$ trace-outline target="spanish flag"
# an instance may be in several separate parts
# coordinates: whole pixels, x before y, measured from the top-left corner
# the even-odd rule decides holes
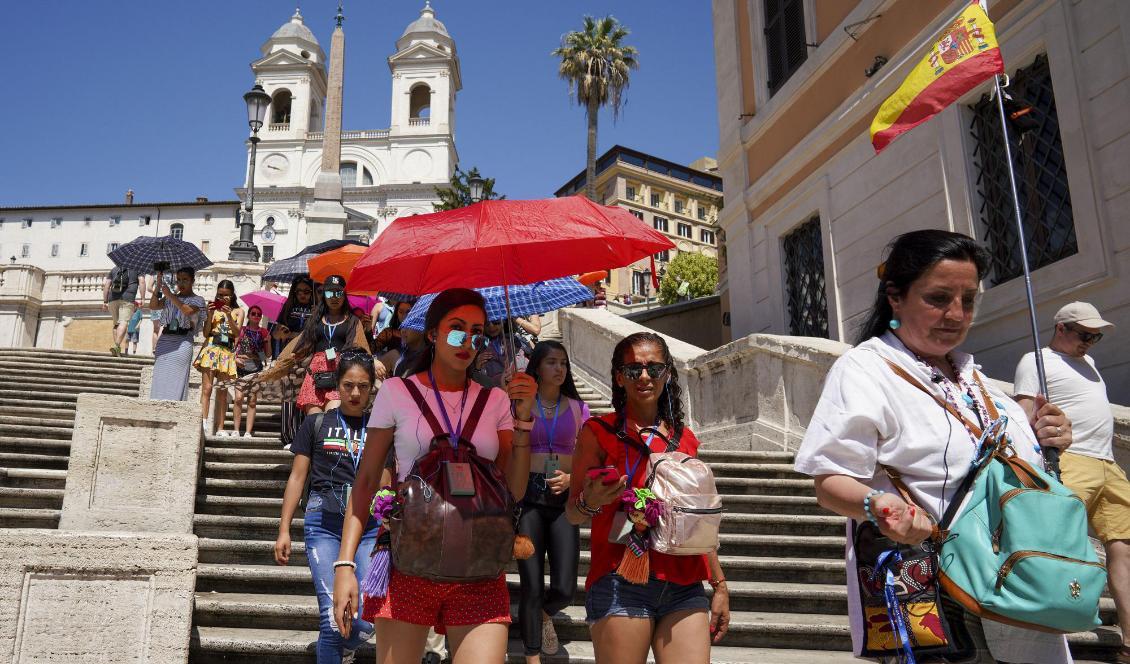
[[[873,145],[878,154],[897,137],[928,120],[965,94],[996,74],[1004,74],[1004,67],[993,25],[979,3],[975,0],[931,42],[928,51],[897,90],[881,106],[871,125],[870,131]]]

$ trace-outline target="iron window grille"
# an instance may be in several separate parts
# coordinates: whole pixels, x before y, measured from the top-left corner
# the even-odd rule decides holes
[[[1010,117],[1009,134],[1030,269],[1037,269],[1078,253],[1078,247],[1065,162],[1051,76],[1047,56],[1042,54],[1028,67],[1017,71],[1011,78],[1007,91],[1012,98],[1011,104],[1006,100],[1006,112]],[[977,172],[976,187],[980,202],[978,212],[992,259],[991,282],[994,286],[1021,275],[1023,270],[997,102],[986,94],[972,108],[971,133],[975,141],[973,159]]]
[[[264,245],[262,253],[262,263],[269,263],[273,262],[274,258],[274,246],[270,245]]]
[[[777,92],[807,59],[807,44],[803,4],[803,0],[764,0],[765,26],[764,30],[768,70],[768,87],[771,95]]]
[[[819,217],[814,217],[783,238],[783,262],[790,335],[829,338],[829,333],[825,280],[823,248]]]

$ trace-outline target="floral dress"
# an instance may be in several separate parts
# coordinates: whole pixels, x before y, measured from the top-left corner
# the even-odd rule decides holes
[[[222,311],[217,310],[212,313],[212,335],[202,349],[194,364],[198,370],[211,370],[220,375],[232,378],[237,378],[237,366],[234,349],[235,339],[234,332],[228,322],[227,317]]]

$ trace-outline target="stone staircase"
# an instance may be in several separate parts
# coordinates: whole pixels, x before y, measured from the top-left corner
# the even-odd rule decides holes
[[[0,349],[0,527],[41,528],[57,528],[62,502],[78,393],[87,392],[138,397],[142,368],[152,364],[152,358],[130,357],[114,357],[109,353],[21,348]]]
[[[819,508],[813,495],[811,480],[792,472],[792,455],[778,452],[728,451],[706,447],[700,455],[712,465],[726,506],[720,555],[731,586],[731,633],[712,652],[712,663],[763,662],[767,664],[851,661],[843,559],[843,519]],[[292,527],[293,551],[289,567],[274,565],[272,550],[291,455],[279,447],[279,406],[264,404],[259,406],[255,438],[208,437],[193,527],[200,540],[191,661],[198,664],[218,662],[274,663],[313,662],[313,645],[318,635],[316,602],[302,544],[302,521],[296,518]],[[143,359],[111,358],[108,354],[6,350],[0,358],[0,527],[57,527],[77,392],[113,390],[136,396]],[[573,603],[554,620],[564,647],[556,657],[543,657],[543,662],[594,662],[584,617],[583,586],[589,556],[582,550],[580,579]],[[1112,600],[1103,598],[1103,628],[1069,637],[1078,661],[1111,661],[1119,639]],[[578,385],[595,414],[610,407],[594,389]],[[512,627],[509,662],[524,662],[518,631]],[[506,576],[514,596],[519,585],[515,568]],[[358,661],[373,661],[371,646]],[[582,531],[582,549],[587,548],[588,530]]]

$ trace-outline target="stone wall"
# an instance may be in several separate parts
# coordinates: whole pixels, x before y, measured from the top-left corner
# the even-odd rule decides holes
[[[625,314],[624,317],[660,333],[673,337],[702,348],[716,348],[723,344],[723,331],[719,296],[711,296]]]

